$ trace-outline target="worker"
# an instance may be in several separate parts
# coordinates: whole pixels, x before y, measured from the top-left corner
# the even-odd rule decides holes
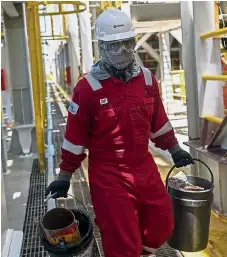
[[[155,251],[171,236],[174,225],[173,213],[171,200],[165,188],[153,158],[149,150],[149,138],[159,148],[169,151],[177,167],[187,166],[194,161],[189,153],[180,148],[164,109],[159,92],[157,81],[151,72],[146,68],[139,66],[135,59],[134,51],[136,44],[135,31],[127,14],[117,9],[105,10],[97,19],[95,31],[101,57],[101,60],[92,67],[91,71],[82,78],[75,87],[68,111],[68,117],[64,141],[63,140],[60,170],[57,179],[50,184],[46,191],[46,195],[57,193],[56,197],[65,197],[70,186],[70,180],[73,172],[81,166],[81,162],[86,158],[85,148],[89,153],[89,165],[88,169],[91,197],[94,210],[96,216],[95,220],[100,230],[105,257],[138,257],[142,254],[149,254],[155,257]]]

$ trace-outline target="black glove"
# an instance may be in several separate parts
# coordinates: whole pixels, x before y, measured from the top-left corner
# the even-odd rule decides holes
[[[61,197],[65,197],[65,198],[67,197],[67,193],[69,189],[70,185],[70,181],[62,180],[63,179],[58,179],[54,181],[50,184],[46,190],[45,195],[47,196],[50,192],[51,194],[51,195],[55,193],[57,193],[53,198],[55,199]]]
[[[181,149],[182,150],[177,151],[176,153],[172,155],[172,158],[174,162],[176,167],[178,168],[189,165],[190,164],[194,164],[194,162],[192,156],[187,152]]]

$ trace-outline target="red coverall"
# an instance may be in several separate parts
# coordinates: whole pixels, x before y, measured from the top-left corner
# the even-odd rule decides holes
[[[104,252],[106,257],[139,257],[142,251],[142,246],[153,248],[158,248],[170,237],[173,229],[173,216],[171,200],[161,180],[156,164],[148,150],[149,138],[154,142],[156,146],[164,150],[169,149],[177,143],[173,130],[165,112],[159,93],[157,81],[147,68],[141,68],[140,75],[133,78],[127,83],[113,77],[100,81],[96,80],[89,74],[80,80],[74,90],[69,112],[64,142],[62,148],[62,161],[60,168],[66,171],[73,172],[79,167],[86,156],[83,149],[88,148],[89,152],[89,179],[92,201],[96,217],[96,222],[99,227],[102,237]]]

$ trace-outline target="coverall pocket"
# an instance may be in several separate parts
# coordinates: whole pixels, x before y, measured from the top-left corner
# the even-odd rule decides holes
[[[99,119],[102,119],[113,118],[117,116],[118,110],[117,108],[106,108],[101,110],[100,109],[99,115]]]
[[[96,118],[96,120],[103,123],[103,122],[108,124],[112,122],[112,121],[116,121],[118,118],[118,114],[119,110],[116,108],[108,107],[110,108],[104,108],[100,110]]]
[[[97,126],[99,129],[101,133],[102,133],[107,130],[111,130],[115,128],[119,122],[118,115],[118,110],[119,109],[110,107],[108,108],[101,108],[99,111],[99,112],[95,118]]]
[[[152,97],[148,97],[150,98],[145,98],[144,101],[144,106],[149,114],[153,114],[154,110],[154,98]]]
[[[152,120],[152,116],[154,112],[154,98],[152,97],[148,97],[150,98],[145,98],[143,102],[143,110],[145,110],[146,116],[148,119],[149,124]]]

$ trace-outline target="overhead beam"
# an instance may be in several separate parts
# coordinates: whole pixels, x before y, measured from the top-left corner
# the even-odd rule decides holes
[[[147,21],[154,20],[156,21],[161,20],[159,21],[168,20],[174,20],[179,19],[181,18],[180,13],[180,1],[162,1],[158,2],[154,1],[145,4],[138,1],[138,4],[132,4],[130,7],[132,20],[141,21]]]
[[[19,17],[19,14],[16,9],[13,3],[14,2],[8,1],[1,1],[1,4],[4,11],[8,16],[12,18],[17,17]]]
[[[149,39],[151,35],[155,34],[153,33],[146,33],[143,37],[139,39],[135,47],[135,51],[139,49],[141,45]]]
[[[135,58],[139,65],[143,67],[144,67],[144,65],[138,53],[136,51],[135,56]]]
[[[182,45],[182,32],[181,28],[179,28],[175,30],[170,30],[170,34]]]
[[[153,27],[174,26],[172,27],[180,26],[181,24],[181,20],[169,20],[157,21],[154,20],[150,21],[133,21],[133,26],[136,28]]]
[[[179,20],[175,20],[177,21],[158,21],[140,22],[134,22],[133,25],[134,26],[137,33],[152,33],[163,32],[167,32],[173,30],[175,30],[181,28],[181,21]]]
[[[160,57],[159,55],[156,51],[156,50],[153,49],[147,42],[143,42],[142,45],[142,46],[152,58],[154,58],[159,64],[161,60],[160,61]]]

